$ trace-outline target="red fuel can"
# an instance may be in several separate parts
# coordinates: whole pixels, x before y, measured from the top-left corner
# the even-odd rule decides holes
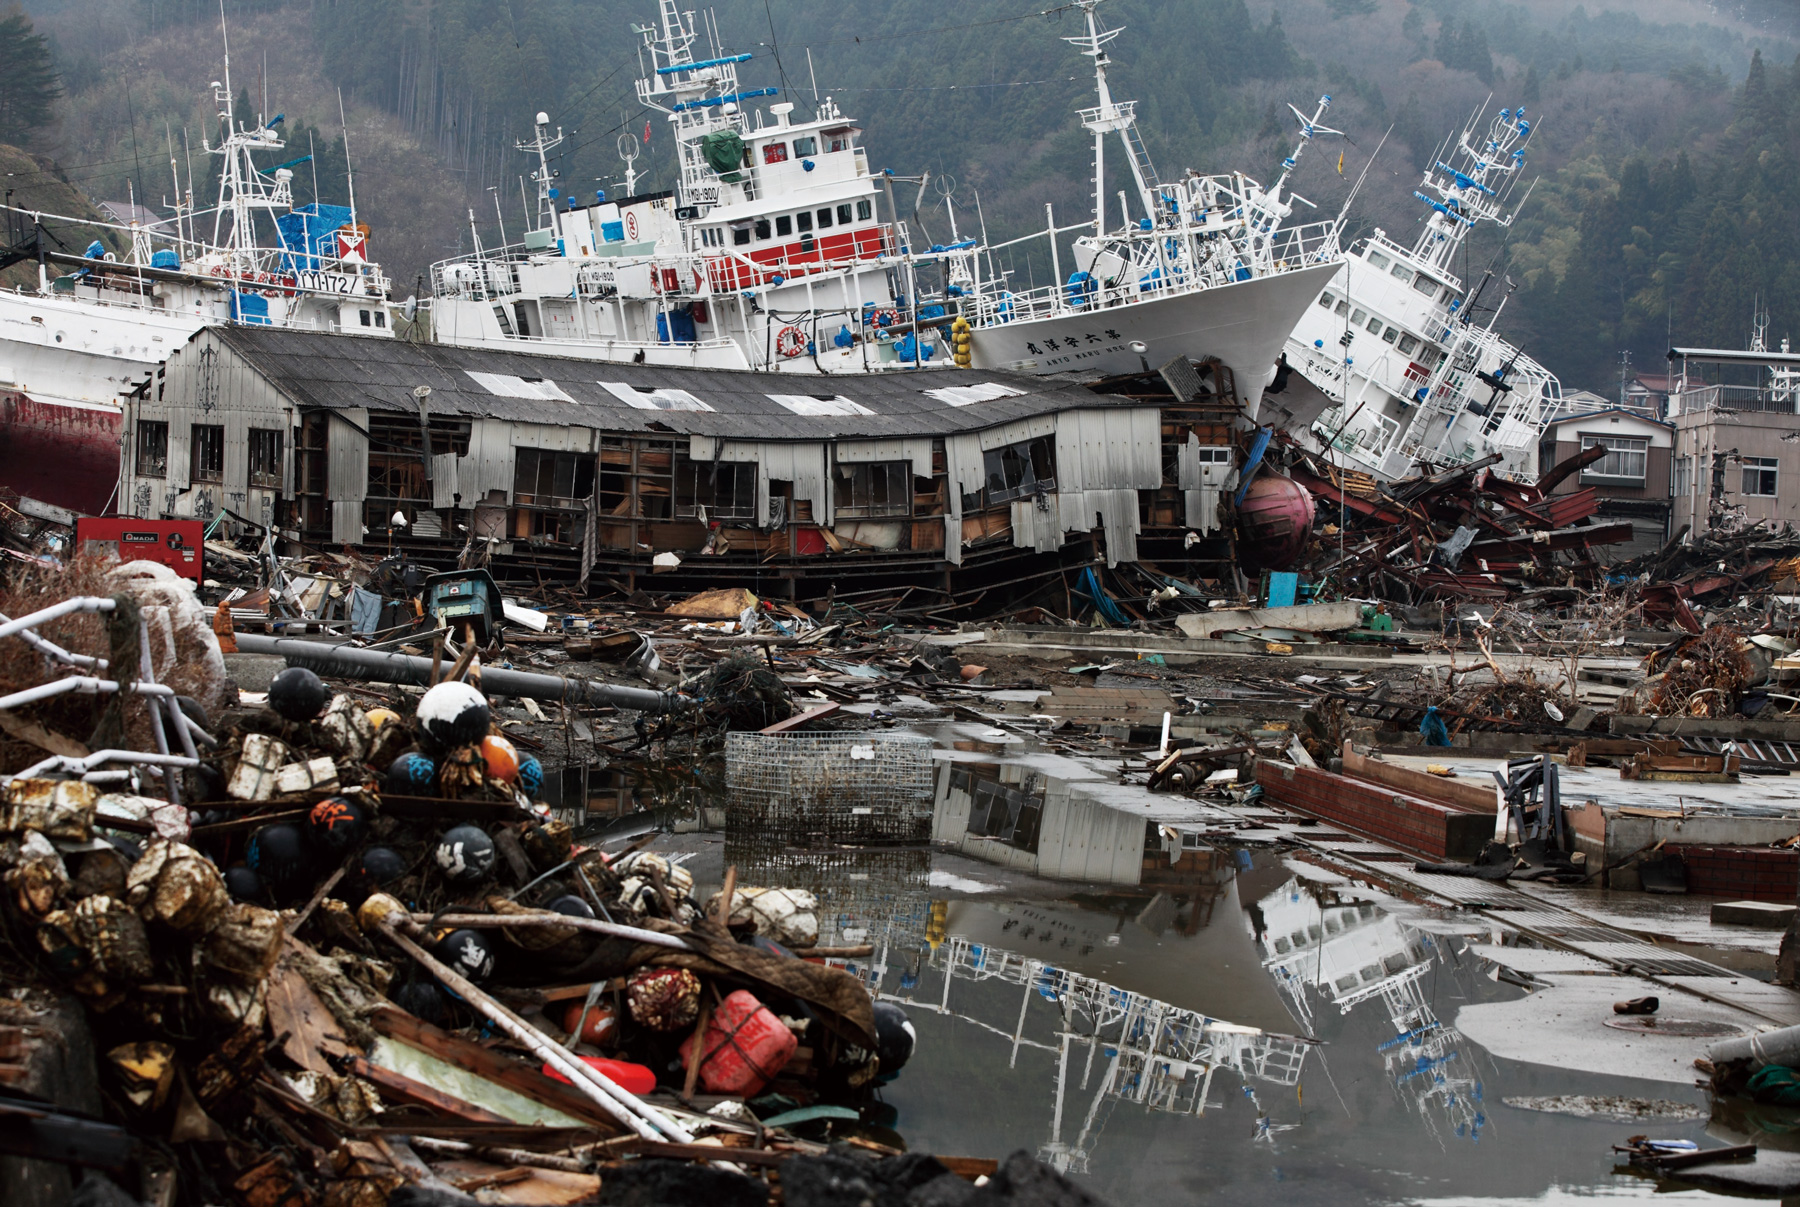
[[[785,1066],[797,1048],[796,1036],[750,992],[738,989],[726,997],[714,1011],[704,1034],[700,1080],[707,1093],[754,1096]],[[690,1035],[680,1047],[682,1063],[688,1062],[696,1036]]]

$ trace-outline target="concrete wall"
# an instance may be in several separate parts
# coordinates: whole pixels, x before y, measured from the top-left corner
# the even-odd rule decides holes
[[[1710,502],[1710,463],[1714,453],[1726,454],[1723,502],[1730,506],[1741,506],[1748,521],[1800,522],[1800,415],[1740,410],[1723,417],[1713,410],[1698,410],[1676,416],[1675,457],[1690,456],[1694,469],[1685,496],[1675,499],[1671,524],[1676,529],[1686,522],[1697,532],[1706,529]],[[1773,497],[1743,495],[1741,457],[1775,458],[1778,462],[1778,493]]]

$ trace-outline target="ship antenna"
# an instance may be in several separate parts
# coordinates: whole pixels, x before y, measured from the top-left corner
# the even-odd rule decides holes
[[[337,92],[340,110],[340,125],[344,146],[344,153],[346,164],[346,175],[352,228],[357,225],[353,175],[348,144],[347,121],[341,88]]]

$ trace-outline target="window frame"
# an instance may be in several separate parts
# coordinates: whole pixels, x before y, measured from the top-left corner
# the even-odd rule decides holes
[[[856,202],[857,221],[868,221],[873,219],[873,202],[868,199],[863,199]]]
[[[832,207],[826,206],[817,210],[814,216],[816,229],[822,230],[830,228],[833,224],[834,211]]]
[[[594,492],[596,468],[594,455],[588,453],[520,446],[514,449],[512,506],[541,510],[574,511],[584,509]],[[543,489],[547,472],[549,490]],[[529,465],[530,481],[524,477]],[[566,485],[568,493],[561,491]]]
[[[1778,457],[1741,457],[1742,480],[1740,493],[1746,497],[1773,498],[1779,496],[1779,484],[1780,462]],[[1758,476],[1758,486],[1767,484],[1768,490],[1750,488],[1752,473]]]
[[[786,214],[775,216],[775,237],[790,237],[793,233],[793,220],[791,216]]]
[[[913,513],[912,465],[909,459],[863,462],[840,462],[837,467],[837,480],[834,484],[834,516],[838,519],[910,519]],[[857,501],[860,494],[864,501]]]
[[[134,440],[135,446],[134,466],[136,476],[163,479],[168,478],[168,464],[169,422],[161,420],[140,420]]]
[[[984,450],[984,493],[989,506],[1034,496],[1041,487],[1044,493],[1055,493],[1057,488],[1054,438],[1047,436],[1041,436]],[[1010,481],[1009,467],[1018,467],[1016,480]]]
[[[1580,450],[1584,451],[1596,445],[1604,445],[1608,450],[1607,455],[1594,463],[1583,468],[1581,475],[1584,480],[1591,479],[1606,483],[1646,483],[1648,475],[1648,453],[1651,443],[1648,437],[1609,436],[1578,432]],[[1620,472],[1630,458],[1635,458],[1641,469],[1639,473]],[[1611,465],[1613,469],[1602,468]]]
[[[225,442],[224,425],[203,425],[195,424],[190,427],[190,483],[224,484]]]
[[[753,461],[696,461],[677,451],[671,469],[671,511],[675,518],[697,518],[701,507],[705,508],[707,519],[738,524],[753,524],[757,521],[758,463]],[[730,504],[719,503],[720,489],[730,475]]]
[[[282,487],[285,433],[280,429],[250,427],[247,432],[246,445],[246,477],[249,488],[278,490]],[[259,470],[259,460],[263,466]]]
[[[794,138],[792,142],[793,155],[797,158],[803,158],[819,155],[817,137],[810,135],[801,135]]]

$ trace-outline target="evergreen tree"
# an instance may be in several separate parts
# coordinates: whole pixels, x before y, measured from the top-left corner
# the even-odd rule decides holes
[[[1535,64],[1529,67],[1522,87],[1521,98],[1524,103],[1535,105],[1541,101],[1541,87]]]
[[[53,103],[62,91],[46,38],[34,32],[32,24],[23,11],[16,9],[0,19],[0,93],[0,142],[22,143],[32,134],[51,123]]]

